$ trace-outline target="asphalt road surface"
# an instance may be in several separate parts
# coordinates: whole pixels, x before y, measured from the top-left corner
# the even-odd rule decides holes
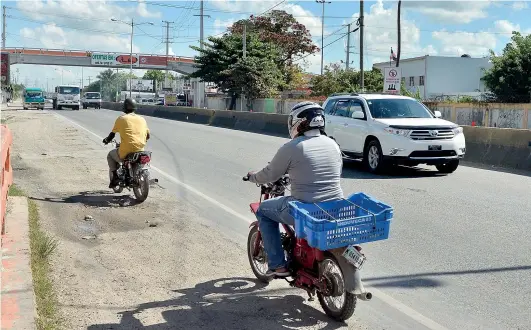
[[[355,316],[370,329],[529,329],[531,322],[529,304],[531,297],[531,175],[521,174],[462,166],[452,175],[439,175],[434,168],[398,168],[387,175],[377,176],[366,173],[357,163],[345,164],[342,185],[346,194],[362,191],[390,204],[396,209],[389,240],[364,245],[364,250],[369,258],[363,270],[364,281],[375,291],[372,302],[359,302]],[[154,177],[158,178],[161,185],[189,203],[205,218],[235,241],[245,245],[249,222],[253,220],[247,205],[258,198],[259,191],[254,185],[242,182],[241,178],[250,170],[260,170],[287,139],[155,118],[146,117],[152,135],[147,148],[153,152]],[[56,111],[61,115],[90,131],[95,141],[108,135],[119,112],[103,110]]]

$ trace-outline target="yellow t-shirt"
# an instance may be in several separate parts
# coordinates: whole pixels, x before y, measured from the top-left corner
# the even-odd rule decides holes
[[[147,135],[149,131],[147,124],[144,118],[131,112],[130,114],[124,114],[116,119],[112,132],[120,134],[120,140],[119,155],[122,160],[129,154],[135,152],[143,151],[147,141]]]

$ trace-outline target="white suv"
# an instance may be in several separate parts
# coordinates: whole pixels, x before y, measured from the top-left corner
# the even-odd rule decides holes
[[[441,119],[441,113],[437,111],[433,112],[424,105],[413,98],[395,95],[377,94],[354,94],[332,95],[323,103],[326,119],[326,133],[337,141],[343,153],[348,157],[362,159],[369,171],[378,173],[387,163],[414,166],[421,164],[435,165],[440,172],[451,173],[456,170],[466,151],[465,139],[462,128],[451,122]]]

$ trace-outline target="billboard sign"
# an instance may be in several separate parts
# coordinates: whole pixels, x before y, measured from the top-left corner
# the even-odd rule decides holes
[[[385,67],[384,70],[384,88],[383,92],[386,94],[393,94],[397,95],[400,94],[401,74],[401,70],[400,68],[392,67]]]
[[[91,53],[91,65],[104,66],[130,66],[132,61],[133,67],[139,67],[139,56],[134,53],[132,57],[130,54],[108,53]]]
[[[11,83],[10,82],[10,68],[9,57],[9,53],[5,52],[2,52],[1,55],[1,83],[2,85]]]
[[[139,79],[128,79],[127,82],[127,88],[128,90],[131,85],[131,90],[133,91],[146,92],[152,92],[154,91],[154,87],[153,80]]]
[[[140,55],[139,59],[141,68],[142,67],[157,68],[166,68],[167,66],[167,58],[164,56],[152,56]]]

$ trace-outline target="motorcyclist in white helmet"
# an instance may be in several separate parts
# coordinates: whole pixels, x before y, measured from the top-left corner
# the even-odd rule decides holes
[[[285,174],[289,174],[291,182],[291,196],[280,197],[266,200],[262,202],[256,214],[268,259],[269,270],[267,275],[281,277],[290,276],[287,266],[281,242],[279,223],[294,225],[294,220],[288,211],[288,201],[295,200],[310,203],[319,202],[343,198],[343,192],[340,185],[343,161],[339,147],[335,141],[325,135],[324,131],[325,125],[324,111],[321,106],[313,102],[306,101],[299,103],[293,107],[289,115],[288,122],[289,133],[292,139],[280,148],[272,160],[265,168],[258,172],[248,172],[249,181],[259,184],[263,184],[276,181]]]

